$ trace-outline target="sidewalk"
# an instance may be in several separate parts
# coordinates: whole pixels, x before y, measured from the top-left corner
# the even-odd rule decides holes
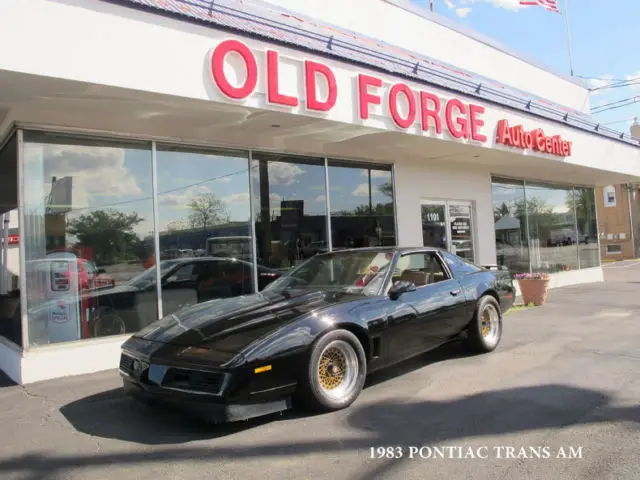
[[[263,480],[294,478],[342,479],[399,478],[487,478],[635,479],[640,468],[640,455],[635,445],[640,417],[640,348],[638,339],[640,264],[635,267],[606,270],[608,283],[551,290],[548,306],[520,310],[505,317],[505,335],[500,348],[490,355],[469,357],[455,344],[372,376],[360,399],[348,410],[326,415],[304,416],[294,412],[229,426],[207,427],[135,403],[122,395],[116,370],[31,385],[0,387],[0,479],[148,479],[259,478]],[[449,460],[397,461],[370,459],[370,446],[446,445],[477,446],[582,445],[584,454],[583,460]]]

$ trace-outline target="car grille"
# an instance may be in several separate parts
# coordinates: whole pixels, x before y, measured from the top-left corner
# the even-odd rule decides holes
[[[122,354],[120,359],[119,368],[122,371],[127,374],[131,374],[133,371],[133,365],[134,359],[124,354]]]
[[[213,372],[196,371],[174,368],[169,368],[166,373],[162,382],[162,386],[195,392],[199,392],[211,394],[220,394],[225,377],[225,373]]]

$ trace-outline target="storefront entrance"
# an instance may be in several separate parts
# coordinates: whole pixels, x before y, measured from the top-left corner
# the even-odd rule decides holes
[[[473,211],[471,202],[453,201],[440,201],[422,200],[421,205],[423,240],[424,246],[430,246],[445,249],[457,255],[470,261],[475,261],[473,231]]]

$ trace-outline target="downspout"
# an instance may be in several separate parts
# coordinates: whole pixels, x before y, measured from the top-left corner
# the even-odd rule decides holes
[[[628,198],[629,218],[630,230],[631,240],[632,244],[633,258],[637,258],[637,252],[635,240],[635,236],[634,227],[632,207],[631,196],[633,187],[632,184],[627,184],[627,194]]]

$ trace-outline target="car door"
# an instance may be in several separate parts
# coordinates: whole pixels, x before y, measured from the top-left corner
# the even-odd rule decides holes
[[[464,293],[466,302],[463,314],[452,319],[451,329],[459,331],[464,328],[470,319],[471,319],[476,307],[476,301],[477,275],[482,273],[483,269],[467,260],[458,256],[442,250],[439,254],[442,257],[453,277],[458,280]]]
[[[183,308],[198,304],[197,285],[197,279],[204,265],[202,262],[186,262],[181,264],[163,278],[162,289],[162,294],[163,314],[166,315],[177,311]]]
[[[396,362],[427,350],[444,342],[452,333],[451,319],[463,312],[465,301],[460,284],[451,276],[434,250],[405,254],[399,259],[391,281],[409,281],[415,284],[417,290],[403,293],[397,300],[390,299],[389,328],[388,354]]]

